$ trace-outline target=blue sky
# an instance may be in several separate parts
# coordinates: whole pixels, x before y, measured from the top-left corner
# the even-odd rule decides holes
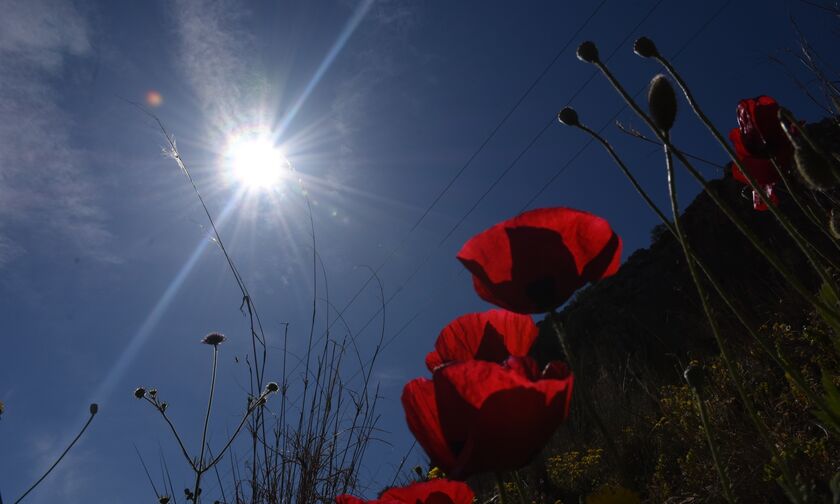
[[[234,359],[248,354],[247,322],[239,312],[240,296],[221,254],[208,238],[207,222],[185,177],[162,152],[165,141],[154,123],[126,101],[142,102],[151,89],[164,99],[154,110],[173,135],[213,214],[220,218],[220,231],[261,312],[271,350],[267,376],[278,380],[283,323],[290,323],[289,352],[298,353],[305,347],[314,288],[308,214],[297,183],[290,178],[271,190],[244,194],[229,175],[224,153],[231,135],[258,124],[269,128],[301,179],[312,203],[318,253],[324,261],[331,303],[342,308],[370,275],[363,265],[378,266],[388,304],[384,317],[385,339],[392,339],[372,376],[381,384],[381,436],[362,474],[371,491],[389,481],[411,442],[398,401],[403,383],[425,372],[423,360],[440,328],[459,314],[485,309],[454,256],[466,238],[516,213],[561,169],[565,170],[530,206],[570,206],[605,216],[625,241],[625,257],[648,242],[654,219],[600,150],[589,148],[567,165],[586,140],[577,132],[553,124],[472,211],[471,207],[590,76],[592,68],[576,60],[573,49],[586,38],[597,42],[604,58],[619,46],[609,64],[634,92],[659,70],[632,54],[632,39],[618,46],[647,15],[636,35],[649,34],[667,56],[675,53],[723,6],[724,10],[683,50],[676,62],[715,122],[727,130],[735,125],[734,106],[740,98],[769,93],[810,121],[822,115],[769,56],[782,56],[803,79],[808,78],[787,51],[797,45],[788,17],[793,14],[819,48],[832,48],[836,20],[803,3],[778,1],[682,2],[607,0],[483,150],[412,232],[424,211],[596,7],[596,2],[416,2],[399,0],[298,2],[182,0],[171,2],[92,2],[0,0],[0,300],[0,399],[7,407],[0,423],[0,490],[5,500],[16,498],[51,462],[84,422],[89,401],[100,402],[101,412],[76,449],[27,502],[146,502],[155,501],[133,449],[135,444],[156,472],[160,444],[180,489],[189,476],[162,422],[150,408],[131,397],[136,385],[156,386],[171,406],[172,416],[196,446],[212,352],[197,341],[210,330],[225,333],[211,442],[220,443],[241,409],[248,370]],[[609,127],[606,131],[646,186],[664,203],[665,181],[658,151]],[[597,77],[572,102],[588,125],[601,128],[622,107],[618,97]],[[379,291],[369,286],[344,314],[363,352],[372,353],[383,319],[358,332],[379,308]],[[719,161],[723,155],[684,109],[672,136],[685,149]],[[320,303],[318,334],[336,316]],[[686,202],[697,190],[684,176],[680,185]],[[424,460],[419,449],[409,457],[408,468]],[[641,124],[625,112],[618,117],[626,124]],[[318,297],[326,292],[325,278],[318,278]]]

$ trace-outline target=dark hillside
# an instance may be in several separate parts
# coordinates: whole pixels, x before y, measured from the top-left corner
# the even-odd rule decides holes
[[[681,373],[692,360],[705,368],[710,383],[708,400],[713,425],[736,490],[743,502],[786,502],[780,488],[764,483],[774,477],[768,458],[725,373],[679,245],[663,225],[653,229],[651,245],[630,255],[617,274],[582,291],[559,314],[577,361],[577,381],[571,417],[529,476],[548,502],[572,502],[606,484],[632,489],[651,502],[719,502],[719,488],[690,388],[686,386]],[[684,209],[683,224],[692,245],[755,330],[790,353],[815,390],[819,388],[820,370],[837,371],[838,363],[830,350],[819,346],[825,330],[769,263],[730,222],[706,193],[701,193]],[[792,464],[813,479],[818,488],[836,472],[830,453],[840,452],[840,447],[815,425],[808,403],[788,385],[784,375],[760,349],[708,285],[722,333],[736,356],[747,388],[778,442],[789,452]],[[712,189],[731,205],[748,225],[814,293],[820,282],[802,254],[769,212],[755,212],[741,185],[728,176],[711,182]],[[836,262],[838,250],[822,229],[815,227],[792,201],[784,187],[777,187],[782,209],[791,217],[799,230]],[[816,195],[794,180],[796,193],[806,197],[827,222],[828,195]],[[587,397],[618,447],[617,461],[584,403]],[[558,344],[548,322],[541,323],[542,351]],[[832,121],[808,128],[838,138]]]

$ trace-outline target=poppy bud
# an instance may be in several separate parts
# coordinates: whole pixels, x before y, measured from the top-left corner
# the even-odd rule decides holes
[[[140,399],[142,399],[146,394],[146,390],[141,387],[137,387],[139,388],[135,389],[134,394],[135,398]]]
[[[684,371],[684,377],[689,386],[697,392],[703,388],[705,381],[705,373],[702,367],[693,363]]]
[[[157,390],[153,388],[148,391],[149,395],[153,398],[156,397],[157,393]]]
[[[167,496],[163,496],[159,498],[159,504],[167,504],[170,502],[170,498]]]
[[[573,108],[569,107],[564,107],[558,114],[558,118],[559,122],[565,125],[570,126],[577,126],[580,124],[577,112]]]
[[[831,188],[838,184],[835,171],[836,167],[826,156],[812,148],[807,142],[803,142],[801,146],[797,147],[794,151],[794,159],[797,169],[804,180],[814,189],[823,191]]]
[[[663,132],[668,132],[672,127],[674,123],[677,111],[677,105],[676,96],[673,88],[667,78],[662,74],[657,74],[651,81],[648,93],[648,104],[651,117],[656,126]]]
[[[647,58],[655,57],[659,55],[658,49],[657,48],[652,40],[646,37],[641,37],[635,41],[634,46],[634,52],[638,55],[642,57]]]
[[[99,407],[97,403],[91,403],[89,407],[89,411],[91,415],[96,415],[98,412]]]
[[[585,41],[578,47],[577,52],[577,57],[582,61],[590,63],[599,63],[599,55],[597,47],[593,42],[589,41]]]
[[[830,212],[829,223],[829,230],[832,236],[837,239],[840,239],[840,215],[832,208]]]
[[[169,405],[165,402],[164,402],[160,404],[160,410],[161,412],[165,412],[168,406]]]
[[[275,382],[269,382],[266,387],[266,389],[269,393],[273,393],[279,391],[279,387],[277,383]]]

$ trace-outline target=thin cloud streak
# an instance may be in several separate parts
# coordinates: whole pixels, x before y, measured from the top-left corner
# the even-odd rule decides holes
[[[94,187],[85,166],[85,154],[74,147],[69,137],[72,120],[59,104],[60,89],[56,84],[67,70],[69,59],[81,60],[90,54],[89,26],[84,16],[69,3],[47,0],[24,2],[0,1],[0,69],[0,116],[19,119],[0,123],[0,215],[0,268],[24,253],[33,243],[14,240],[9,236],[14,230],[25,229],[29,238],[36,237],[54,240],[55,235],[79,248],[78,253],[109,261],[117,261],[105,250],[111,236],[105,225],[106,217],[97,204]]]
[[[248,12],[243,8],[245,4],[228,0],[176,0],[174,12],[175,28],[179,39],[178,66],[196,94],[202,109],[206,111],[206,119],[215,130],[224,132],[234,124],[243,111],[249,110],[253,96],[249,96],[246,87],[258,81],[247,58],[251,37],[241,22]]]

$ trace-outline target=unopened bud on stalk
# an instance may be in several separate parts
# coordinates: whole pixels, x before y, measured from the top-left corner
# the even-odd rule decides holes
[[[89,407],[89,411],[91,415],[96,415],[98,412],[99,407],[97,403],[91,403]]]
[[[677,110],[677,104],[675,92],[669,80],[662,74],[657,74],[651,81],[648,92],[648,104],[651,117],[655,125],[663,132],[667,133],[672,127],[675,121]]]
[[[645,58],[649,58],[654,57],[659,55],[658,49],[652,40],[646,37],[641,37],[635,41],[634,46],[634,52],[638,55]]]
[[[134,394],[135,398],[140,399],[141,399],[146,396],[146,391],[143,387],[139,387],[135,389]]]
[[[279,387],[277,383],[275,382],[270,382],[266,385],[266,389],[269,393],[273,393],[279,391]]]
[[[800,142],[800,145],[795,148],[794,153],[794,159],[797,169],[804,180],[814,189],[822,191],[829,189],[837,185],[837,179],[835,173],[836,167],[829,158],[814,149],[806,142]]]
[[[585,41],[578,47],[577,52],[577,57],[582,61],[590,63],[599,63],[599,55],[597,47],[593,42],[589,41]]]
[[[564,107],[558,114],[558,118],[559,122],[565,125],[570,126],[577,126],[580,124],[577,112],[573,108],[569,107]]]

